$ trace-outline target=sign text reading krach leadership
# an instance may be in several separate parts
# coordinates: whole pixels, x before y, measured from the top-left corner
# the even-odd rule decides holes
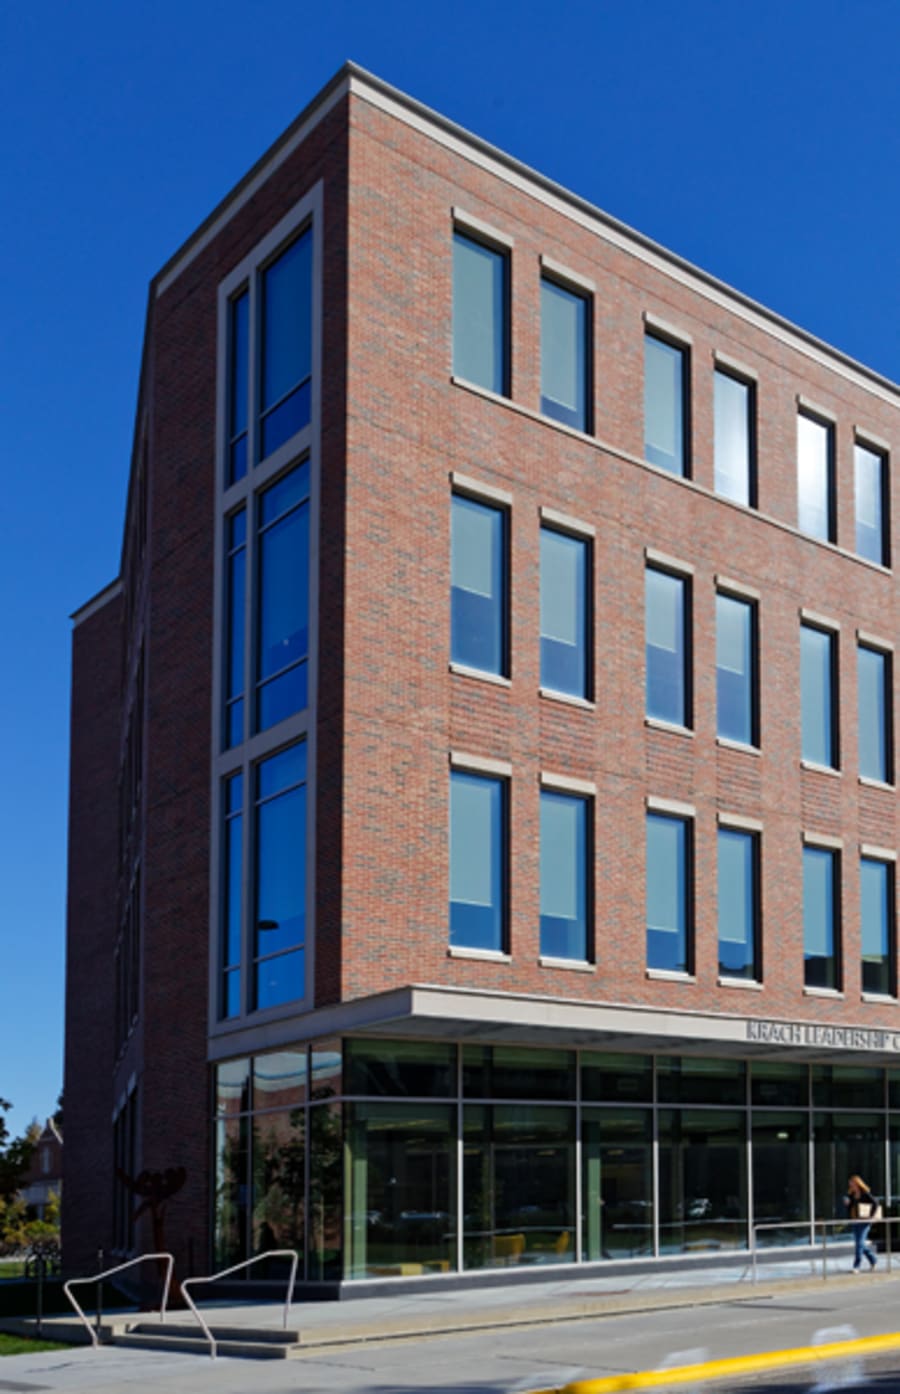
[[[799,1046],[807,1046],[879,1052],[900,1052],[900,1032],[874,1029],[759,1020],[747,1020],[746,1025],[746,1037],[748,1041]]]

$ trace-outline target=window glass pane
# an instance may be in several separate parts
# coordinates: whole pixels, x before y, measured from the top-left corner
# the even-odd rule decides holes
[[[862,776],[889,783],[892,776],[888,754],[888,684],[889,660],[885,653],[860,645],[857,650],[858,662],[858,708],[859,772]]]
[[[801,701],[802,723],[802,759],[827,767],[834,767],[835,759],[832,696],[832,634],[803,624],[801,630]]]
[[[893,916],[892,912],[893,892],[891,868],[888,863],[864,857],[860,863],[862,980],[862,991],[892,996],[895,992]]]
[[[258,698],[257,729],[262,730],[307,705],[306,669],[308,654],[309,598],[309,549],[308,466],[299,469],[294,470],[261,495],[260,506],[257,671]]]
[[[658,1115],[659,1157],[659,1244],[661,1253],[744,1248],[748,1245],[746,1116],[743,1112],[687,1109],[674,1110],[662,1109]]]
[[[801,414],[798,418],[798,526],[800,530],[816,538],[833,541],[831,493],[831,428],[826,424]]]
[[[453,371],[455,375],[501,395],[507,393],[506,256],[457,232],[454,236],[453,261]]]
[[[242,957],[243,891],[242,854],[242,775],[236,774],[227,780],[225,786],[224,861],[222,959],[222,967],[225,972],[222,1011],[224,1018],[240,1014],[240,968]]]
[[[502,951],[504,923],[504,851],[503,846],[504,790],[502,781],[454,771],[451,776],[450,825],[450,944]]]
[[[262,279],[262,330],[261,414],[263,419],[261,452],[263,459],[297,431],[309,423],[311,400],[309,385],[311,370],[312,252],[312,233],[308,230],[298,238],[264,271]]]
[[[218,1119],[215,1130],[214,1258],[217,1265],[229,1266],[246,1259],[248,1242],[249,1156],[250,1116],[244,1115],[239,1117],[226,1117]]]
[[[751,979],[759,978],[756,957],[756,868],[757,840],[752,833],[720,827],[718,834],[718,913],[719,971],[723,976]]]
[[[651,968],[682,972],[689,971],[688,951],[688,832],[685,820],[651,813],[647,815],[646,903],[647,915],[647,965]]]
[[[546,279],[541,280],[541,347],[542,381],[541,409],[544,414],[580,430],[587,430],[586,365],[587,303],[585,299]]]
[[[751,1066],[751,1095],[753,1107],[786,1107],[807,1108],[809,1101],[809,1071],[807,1066],[765,1061],[752,1061]]]
[[[543,790],[541,794],[540,889],[540,951],[543,956],[585,961],[587,957],[587,831],[588,802],[584,799]]]
[[[250,1060],[246,1057],[225,1062],[215,1067],[215,1108],[217,1114],[231,1116],[247,1111],[250,1107]]]
[[[246,580],[246,511],[242,509],[228,520],[227,603],[226,684],[225,745],[229,748],[243,739],[243,715],[244,663]]]
[[[455,1098],[457,1094],[456,1067],[456,1048],[454,1044],[413,1041],[383,1041],[350,1038],[345,1045],[346,1077],[346,1093],[364,1095],[406,1096],[422,1098]]]
[[[839,1201],[846,1191],[847,1178],[854,1173],[862,1176],[875,1195],[885,1195],[885,1150],[886,1118],[884,1114],[857,1113],[818,1113],[813,1115],[814,1201],[816,1218],[830,1219],[847,1215]],[[862,1105],[861,1100],[852,1105],[858,1110]]]
[[[505,565],[505,516],[503,511],[455,494],[452,501],[451,610],[451,661],[476,669],[502,675],[505,671],[506,626]]]
[[[684,579],[649,567],[646,572],[645,605],[646,645],[646,708],[648,716],[680,725],[688,724],[685,639],[686,585]]]
[[[837,988],[838,983],[835,947],[835,855],[831,850],[813,847],[803,847],[804,935],[805,981],[807,986]]]
[[[812,1069],[813,1105],[824,1108],[884,1108],[885,1071],[877,1067],[868,1066],[814,1065]],[[846,1172],[843,1179],[850,1174]]]
[[[229,388],[229,460],[228,483],[234,483],[246,473],[247,463],[247,428],[249,360],[249,295],[245,290],[231,305]]]
[[[269,1052],[255,1057],[253,1064],[253,1106],[256,1111],[277,1108],[294,1108],[303,1104],[307,1097],[307,1061],[306,1050]]]
[[[653,1057],[584,1051],[580,1054],[582,1099],[597,1102],[653,1102]]]
[[[660,1103],[701,1104],[744,1104],[746,1095],[746,1067],[743,1061],[686,1056],[659,1056],[656,1061],[658,1098]]]
[[[342,1105],[338,1103],[321,1103],[308,1111],[309,1135],[309,1177],[310,1209],[308,1267],[309,1277],[315,1281],[342,1278],[342,1254],[344,1227],[344,1146]],[[317,1097],[317,1090],[313,1087],[313,1099]]]
[[[718,593],[716,599],[717,691],[717,732],[719,736],[746,744],[755,744],[754,719],[755,693],[754,616],[752,603]]]
[[[302,1108],[264,1113],[253,1121],[252,1144],[251,1250],[256,1255],[275,1249],[295,1249],[302,1253],[305,1242],[304,1216],[305,1186],[305,1117]],[[274,1279],[285,1272],[287,1260],[282,1258],[255,1265],[251,1271],[261,1280]]]
[[[540,600],[541,632],[541,686],[583,698],[588,697],[588,643],[587,622],[588,544],[583,540],[545,528],[541,528],[541,581]]]
[[[807,1113],[759,1112],[754,1110],[752,1117],[752,1151],[754,1222],[767,1225],[782,1222],[787,1226],[809,1219],[809,1122]],[[758,1245],[807,1244],[810,1237],[808,1229],[783,1228],[759,1231],[757,1238]]]
[[[645,456],[648,461],[677,475],[685,475],[684,424],[684,354],[682,350],[647,334],[645,338]]]
[[[716,493],[745,505],[751,504],[751,450],[750,417],[752,390],[749,385],[721,371],[714,373],[715,455],[714,478]]]
[[[485,1046],[465,1045],[463,1049],[463,1092],[466,1098],[539,1100],[544,1101],[574,1101],[576,1094],[575,1055],[572,1051],[521,1047]]]
[[[653,1252],[652,1117],[649,1110],[615,1109],[585,1110],[582,1125],[582,1220],[583,1259],[587,1261],[635,1257]]]
[[[255,1004],[259,1009],[304,997],[305,990],[302,946],[305,940],[306,876],[306,783],[289,783],[305,778],[305,742],[262,762],[258,769],[256,840],[256,874],[254,926]]]
[[[885,461],[883,455],[857,443],[854,448],[856,516],[856,550],[859,555],[878,564],[886,564],[885,543],[885,506],[884,501]]]

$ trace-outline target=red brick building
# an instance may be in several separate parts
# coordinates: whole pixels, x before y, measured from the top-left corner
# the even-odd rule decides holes
[[[182,1271],[202,1272],[276,1246],[299,1249],[307,1280],[373,1279],[748,1248],[753,1224],[781,1225],[760,1238],[807,1243],[852,1169],[887,1197],[900,1190],[900,1014],[897,1009],[895,743],[891,672],[897,616],[890,467],[900,428],[897,387],[371,76],[346,66],[151,282],[120,577],[75,616],[74,645],[64,1228],[68,1268],[152,1246],[150,1214],[137,1220],[125,1177],[185,1169],[164,1221]]]

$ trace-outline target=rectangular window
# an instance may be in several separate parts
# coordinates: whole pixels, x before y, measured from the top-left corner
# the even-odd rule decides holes
[[[755,833],[721,826],[718,832],[718,916],[719,972],[723,977],[760,981],[759,884],[759,838]]]
[[[644,394],[645,420],[645,458],[651,463],[680,476],[688,476],[687,425],[687,350],[647,333],[645,337],[645,371]]]
[[[540,535],[541,554],[540,591],[541,687],[585,699],[591,696],[590,603],[591,570],[589,541],[543,526]]]
[[[806,986],[838,990],[841,980],[839,954],[838,912],[839,892],[837,854],[834,850],[813,846],[804,846],[803,853],[804,980]]]
[[[891,997],[896,995],[896,971],[894,893],[894,869],[892,863],[863,856],[860,862],[862,977],[862,991]]]
[[[835,519],[833,425],[800,413],[798,417],[798,528],[812,537],[831,542],[836,542]]]
[[[888,473],[886,456],[882,453],[858,442],[854,446],[856,532],[856,552],[862,557],[881,565],[889,566],[887,490]]]
[[[245,609],[246,597],[246,511],[242,507],[226,521],[227,541],[226,583],[227,593],[227,612],[225,674],[225,747],[229,748],[243,741],[244,721]]]
[[[756,630],[756,607],[752,602],[718,592],[716,598],[717,730],[719,737],[754,746],[758,744]]]
[[[455,493],[452,499],[451,540],[451,661],[469,668],[508,677],[507,638],[507,522],[504,510]]]
[[[693,856],[691,823],[685,818],[655,813],[647,813],[646,873],[647,965],[650,969],[689,973],[693,971]]]
[[[543,788],[540,798],[541,827],[540,856],[540,953],[545,957],[587,961],[589,954],[589,800]]]
[[[305,997],[304,949],[306,937],[306,801],[307,749],[304,741],[261,761],[256,770],[255,878],[253,937],[254,982],[254,1007],[260,1010]]]
[[[265,730],[308,705],[309,592],[309,464],[305,462],[282,477],[259,496],[258,520],[257,661],[257,730]]]
[[[646,713],[648,717],[687,727],[691,721],[690,664],[689,582],[686,578],[649,566],[646,571],[645,596],[646,700]]]
[[[801,699],[802,759],[824,767],[837,768],[837,736],[835,716],[836,700],[836,636],[831,632],[806,624],[801,624]]]
[[[586,432],[590,430],[590,303],[588,299],[543,276],[541,282],[541,410],[543,414],[574,428]]]
[[[249,293],[245,290],[229,304],[229,354],[228,451],[227,482],[231,484],[242,478],[247,473],[248,453],[248,395],[250,354],[249,345]]]
[[[504,951],[506,935],[507,795],[505,780],[453,769],[450,787],[450,946],[499,951]]]
[[[453,239],[453,374],[499,395],[509,395],[508,300],[509,260],[507,255],[456,230]]]
[[[242,1007],[241,1000],[242,927],[243,921],[243,879],[242,860],[243,838],[243,776],[239,772],[226,780],[224,786],[224,852],[222,938],[222,990],[220,1014],[223,1019],[240,1015]]]
[[[717,494],[742,504],[755,507],[755,430],[755,391],[753,385],[717,368],[714,374],[714,486]]]
[[[312,324],[312,231],[308,228],[286,248],[262,273],[261,284],[260,458],[264,459],[311,421]]]
[[[893,768],[891,732],[892,719],[891,680],[891,658],[888,653],[860,644],[857,649],[858,667],[858,754],[860,775],[885,783],[893,783]]]

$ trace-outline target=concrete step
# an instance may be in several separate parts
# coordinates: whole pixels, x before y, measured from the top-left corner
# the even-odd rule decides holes
[[[230,1325],[212,1322],[207,1319],[207,1325],[216,1340],[247,1340],[294,1346],[301,1341],[300,1329],[268,1326]],[[128,1324],[127,1331],[138,1334],[188,1336],[203,1335],[196,1321],[183,1318],[177,1321],[162,1322],[150,1320],[133,1321]]]
[[[144,1330],[117,1331],[112,1337],[111,1344],[121,1347],[164,1350],[210,1356],[210,1345],[199,1328],[163,1331],[149,1326]],[[217,1356],[256,1359],[286,1359],[295,1347],[296,1342],[276,1341],[266,1338],[256,1339],[258,1332],[246,1331],[238,1337],[215,1338]]]

